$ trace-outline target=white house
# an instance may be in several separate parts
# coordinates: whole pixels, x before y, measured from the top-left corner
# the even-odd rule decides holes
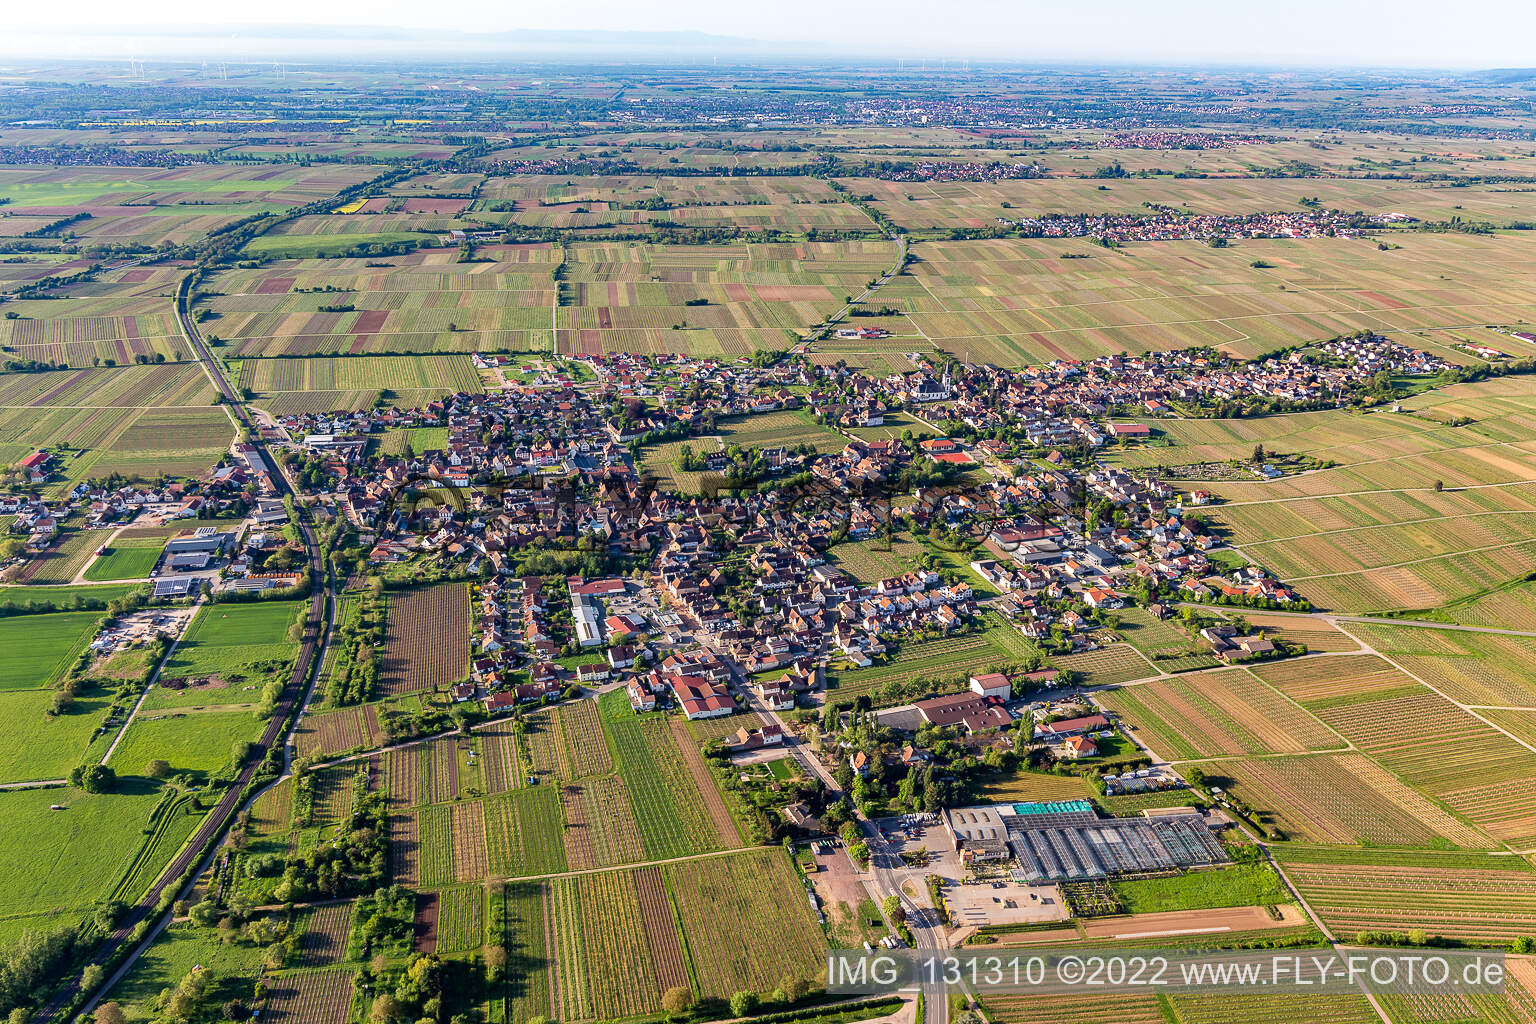
[[[970,676],[969,681],[970,690],[984,697],[993,697],[1005,701],[1011,696],[1011,685],[1007,677],[1001,673],[989,673],[979,676]]]

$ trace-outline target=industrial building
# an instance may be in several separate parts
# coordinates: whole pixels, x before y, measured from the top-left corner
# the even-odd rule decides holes
[[[1101,818],[1087,801],[1002,804],[952,809],[945,814],[945,823],[964,861],[1012,862],[1015,878],[1030,883],[1084,880],[1118,874],[1160,871],[1229,862],[1230,858],[1201,813],[1193,808],[1135,818]]]

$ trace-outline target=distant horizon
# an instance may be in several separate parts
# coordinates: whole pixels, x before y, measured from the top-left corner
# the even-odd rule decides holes
[[[696,58],[811,57],[842,60],[970,61],[992,65],[1081,65],[1109,67],[1455,71],[1519,70],[1533,63],[1524,41],[1536,37],[1536,13],[1498,0],[1466,0],[1452,12],[1420,0],[1404,0],[1383,20],[1374,5],[1348,0],[1296,0],[1284,10],[1236,10],[1219,0],[1174,0],[1154,6],[1131,0],[1105,0],[1092,11],[987,0],[956,0],[936,22],[932,7],[913,0],[850,0],[829,4],[782,0],[772,17],[700,0],[621,4],[614,0],[589,0],[579,11],[521,8],[511,11],[483,0],[468,0],[454,11],[459,23],[445,28],[432,12],[403,0],[334,0],[322,5],[270,0],[261,14],[219,19],[193,0],[144,0],[137,24],[114,24],[123,10],[102,0],[80,0],[62,10],[17,10],[0,40],[0,57],[39,59],[283,59],[458,54],[510,59],[529,54],[575,58],[674,55]]]
[[[1490,65],[1421,65],[1293,60],[1265,62],[1244,59],[1096,58],[1088,56],[968,56],[950,53],[917,56],[895,53],[834,53],[742,37],[711,37],[731,43],[757,44],[758,48],[662,49],[655,45],[581,47],[576,41],[497,49],[485,43],[454,47],[445,41],[423,46],[420,37],[396,41],[383,37],[330,37],[248,36],[220,37],[183,33],[166,35],[106,32],[86,40],[176,41],[187,45],[159,50],[138,44],[108,54],[78,41],[72,49],[43,52],[18,45],[40,37],[19,36],[0,40],[0,60],[9,65],[43,65],[55,63],[109,64],[130,61],[156,68],[219,60],[232,64],[326,66],[330,64],[387,62],[402,67],[439,65],[444,59],[456,59],[479,71],[518,65],[553,66],[611,65],[766,68],[799,64],[824,68],[871,68],[935,73],[997,71],[1126,71],[1340,75],[1382,73],[1468,77],[1496,74],[1536,75],[1536,57],[1528,64]],[[238,53],[239,44],[253,42],[301,44],[301,52],[281,58],[269,44]],[[389,26],[358,26],[359,30],[407,31]],[[645,37],[648,32],[606,33],[610,36]],[[347,52],[334,48],[358,43],[373,44]],[[208,43],[227,44],[229,52],[212,52]]]

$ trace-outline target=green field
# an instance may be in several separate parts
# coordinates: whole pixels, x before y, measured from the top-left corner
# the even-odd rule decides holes
[[[296,661],[305,601],[203,602],[140,704],[160,647],[84,657],[109,603],[149,576],[171,533],[242,522],[253,496],[212,479],[239,434],[261,429],[292,466],[339,577],[339,630],[293,738],[297,763],[358,755],[274,782],[228,830],[230,858],[196,898],[253,898],[295,929],[288,955],[175,914],[108,993],[134,1024],[402,1024],[664,1024],[663,991],[683,986],[700,1004],[666,1020],[726,1020],[736,991],[764,998],[745,1023],[852,1024],[860,1009],[773,998],[775,988],[822,973],[828,945],[880,940],[880,899],[837,871],[803,877],[783,848],[778,804],[805,794],[793,758],[737,767],[702,754],[755,715],[689,723],[674,709],[635,715],[622,688],[478,722],[481,705],[448,695],[490,629],[475,591],[491,578],[540,574],[556,647],[572,639],[563,574],[622,575],[664,592],[676,574],[697,574],[750,630],[687,641],[744,652],[777,635],[817,652],[813,604],[827,632],[857,608],[798,582],[821,557],[866,587],[925,565],[972,588],[978,615],[946,635],[914,616],[867,669],[827,649],[820,732],[830,766],[860,745],[888,755],[908,741],[862,713],[964,689],[969,675],[1050,664],[1115,721],[1095,757],[1068,766],[1039,747],[1017,758],[1010,731],[938,743],[940,803],[1087,799],[1112,815],[1221,798],[1242,821],[1224,837],[1239,864],[1105,881],[1129,915],[1307,902],[1308,923],[1226,932],[1122,921],[1130,937],[1047,930],[1089,949],[1308,946],[1397,930],[1501,952],[1536,931],[1536,138],[1536,82],[1518,73],[1190,70],[753,65],[354,63],[222,68],[55,61],[0,71],[0,493],[39,498],[58,522],[55,544],[0,566],[0,787],[0,814],[0,944],[30,929],[80,924],[106,899],[139,900],[216,804]],[[1080,652],[1048,656],[998,611],[1000,594],[969,567],[984,545],[943,549],[965,503],[890,540],[849,541],[782,490],[711,503],[712,472],[679,469],[680,457],[787,448],[790,462],[909,432],[1002,445],[949,479],[978,513],[1062,527],[1063,551],[1017,596],[1057,620],[1090,584],[1174,597],[1211,570],[1172,520],[1210,526],[1214,576],[1261,566],[1319,609],[1312,617],[1217,609],[1310,654],[1223,667],[1185,624],[1129,607],[1096,624]],[[1217,993],[988,997],[998,1024],[1450,1024],[1536,1024],[1536,961],[1513,960],[1509,998]],[[408,452],[407,477],[469,464],[476,507],[437,523],[369,514]],[[572,516],[533,493],[497,450],[549,440],[580,452]],[[1436,374],[1322,356],[1355,331],[1428,353],[1455,369]],[[423,1007],[390,977],[413,951],[412,907],[444,966],[445,999]],[[1100,774],[1151,757],[1207,785],[1101,798]],[[122,485],[134,508],[194,499],[211,519],[92,530]],[[363,876],[408,886],[393,934],[365,952]],[[932,463],[894,448],[878,467],[897,513],[912,512]],[[1147,424],[1150,438],[1034,445],[1041,421]],[[281,431],[366,433],[361,465],[280,440]],[[870,400],[889,409],[881,427],[836,429],[813,415]],[[56,781],[106,755],[117,787],[92,796]],[[214,979],[204,1005],[184,1013],[165,994],[198,965]],[[672,439],[631,449],[604,440],[638,415]],[[630,471],[688,495],[627,509]],[[365,594],[389,584],[387,630],[360,632]],[[353,823],[372,863],[325,864]],[[1076,567],[1087,539],[1123,554],[1123,569]],[[671,543],[668,526],[696,520],[710,535],[701,553]],[[38,510],[12,500],[0,522],[19,543]],[[1221,376],[1249,358],[1276,372],[1259,388]],[[480,986],[487,946],[508,950],[506,980]],[[1178,351],[1182,369],[1147,372],[1137,353]],[[503,604],[509,649],[529,625],[511,596]],[[180,314],[195,320],[217,365],[200,364]],[[34,485],[18,464],[45,448],[52,474]],[[566,670],[603,655],[566,646],[547,656]],[[369,552],[398,539],[412,555],[380,568]],[[45,982],[77,975],[94,951],[82,947]],[[527,680],[529,661],[510,649],[506,681]],[[648,652],[664,659],[673,644],[657,622]],[[938,402],[916,381],[930,374],[951,392]],[[0,962],[0,1019],[15,970]],[[820,923],[806,882],[831,896]],[[780,552],[797,583],[776,590]]]
[[[173,772],[205,776],[216,773],[232,764],[232,749],[237,742],[254,741],[260,735],[262,724],[247,712],[193,712],[152,717],[143,708],[129,726],[109,765],[120,774],[142,774],[149,760],[159,759],[167,761]]]
[[[0,586],[0,610],[7,614],[18,611],[31,613],[35,611],[66,611],[78,609],[104,609],[109,602],[143,588],[131,585],[103,585],[99,586]]]
[[[677,857],[721,848],[720,838],[703,810],[699,789],[689,774],[667,719],[661,715],[636,716],[630,709],[624,690],[613,690],[600,700],[603,722],[618,770],[633,805],[647,860]]]
[[[45,687],[57,681],[68,667],[69,662],[93,636],[101,615],[90,612],[68,612],[0,618],[0,647],[9,652],[0,662],[0,690]]]
[[[1277,872],[1267,864],[1251,864],[1210,870],[1188,871],[1175,877],[1163,878],[1119,880],[1111,883],[1111,887],[1128,913],[1154,913],[1196,909],[1279,904],[1291,901]]]
[[[890,661],[865,668],[840,669],[827,673],[828,700],[842,702],[864,694],[870,694],[877,704],[885,702],[879,693],[881,687],[891,683],[908,683],[920,679],[942,684],[941,690],[963,689],[968,675],[1013,661],[1011,651],[989,633],[971,633],[944,637],[937,639],[904,643]]]
[[[485,811],[489,869],[492,874],[507,877],[548,874],[568,870],[561,834],[563,823],[558,795],[554,786],[535,786],[486,800]]]
[[[97,557],[86,569],[85,578],[94,581],[137,580],[146,578],[157,563],[163,549],[163,544],[155,542],[129,541],[120,540],[110,545],[105,554]]]
[[[66,528],[49,548],[32,558],[27,567],[26,581],[35,584],[59,586],[73,583],[79,571],[93,558],[101,537],[94,533],[78,529],[78,523],[71,523],[72,528]],[[72,465],[70,475],[72,479],[79,479],[81,474],[75,472]],[[75,464],[81,462],[77,456]]]
[[[221,943],[217,931],[182,922],[170,926],[144,952],[120,982],[108,991],[107,1000],[119,1002],[129,1020],[150,1020],[155,1014],[154,1000],[167,988],[173,989],[197,964],[207,968],[214,982],[212,999],[249,998],[252,980],[260,973],[264,950],[253,943]]]
[[[147,826],[151,811],[160,798],[159,785],[129,778],[112,794],[92,795],[68,788],[0,792],[0,812],[7,824],[0,842],[0,876],[6,883],[0,890],[0,917],[47,912],[67,914],[83,911],[112,888],[120,872],[131,862],[142,841],[140,830]],[[61,810],[49,810],[51,805],[61,805]]]
[[[449,432],[447,427],[415,427],[413,428],[395,428],[385,431],[378,439],[379,451],[385,454],[404,455],[407,447],[414,453],[445,449],[448,442]]]
[[[57,716],[47,714],[54,697],[49,690],[0,690],[0,783],[65,778],[71,769],[83,761],[110,700],[98,691],[90,691],[78,696],[70,710]]]
[[[864,440],[872,441],[900,436],[904,433],[910,431],[914,437],[920,438],[936,436],[939,432],[910,413],[902,411],[888,411],[883,417],[883,422],[880,426],[848,428],[850,433]]]
[[[1308,239],[1254,239],[1220,250],[1179,241],[1142,243],[1065,262],[1062,253],[1083,253],[1093,246],[1068,239],[934,240],[921,243],[922,260],[911,271],[924,288],[904,303],[907,318],[931,347],[956,356],[1006,366],[1128,352],[1209,346],[1243,357],[1366,328],[1407,330],[1463,326],[1536,316],[1536,294],[1509,269],[1523,243],[1515,232],[1479,236],[1427,235],[1400,252],[1383,253],[1366,240]],[[1439,287],[1458,296],[1454,304],[1428,300],[1425,292]],[[1471,315],[1496,309],[1508,310],[1504,317]],[[1269,269],[1252,268],[1257,258]]]
[[[146,703],[146,710],[229,703],[258,704],[264,683],[284,675],[296,655],[296,646],[292,633],[302,602],[259,601],[243,603],[208,605],[201,608],[162,673],[161,680]]]
[[[915,558],[925,550],[920,543],[904,536],[898,536],[893,538],[840,543],[828,551],[828,560],[863,584],[872,584],[888,577],[900,575],[915,568]]]
[[[1067,655],[1052,656],[1051,663],[1057,668],[1081,673],[1084,681],[1090,685],[1104,685],[1157,675],[1159,670],[1128,643],[1116,643],[1096,650]]]
[[[393,245],[413,242],[425,247],[435,244],[438,236],[408,231],[390,231],[375,233],[339,233],[323,235],[265,235],[253,239],[245,246],[245,252],[256,257],[288,259],[302,259],[341,255],[348,250],[361,245]]]
[[[804,411],[780,410],[721,421],[719,432],[724,446],[756,447],[760,448],[782,446],[793,449],[803,444],[808,444],[820,453],[841,450],[847,443],[843,437],[831,429],[819,425]]]
[[[1526,609],[1517,581],[1536,570],[1536,532],[1530,512],[1536,505],[1536,485],[1531,484],[1529,437],[1536,410],[1536,384],[1525,374],[1436,389],[1404,400],[1400,412],[1334,410],[1236,420],[1180,419],[1161,423],[1174,447],[1130,449],[1114,457],[1127,465],[1156,466],[1245,457],[1257,442],[1272,451],[1291,452],[1337,463],[1334,467],[1278,480],[1200,484],[1222,500],[1207,512],[1246,556],[1264,564],[1322,609],[1351,612],[1436,608],[1449,603],[1473,624],[1514,625]]]

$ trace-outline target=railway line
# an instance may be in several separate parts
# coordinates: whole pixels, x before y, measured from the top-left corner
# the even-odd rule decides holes
[[[134,942],[132,937],[139,923],[166,911],[156,909],[167,888],[176,884],[232,822],[243,801],[245,792],[271,751],[284,745],[296,711],[310,692],[308,682],[325,638],[327,589],[319,542],[305,508],[295,503],[298,533],[305,550],[312,584],[307,618],[294,668],[256,745],[257,749],[219,801],[150,888],[97,947],[87,964],[105,967],[115,963],[123,949]],[[239,393],[231,387],[218,360],[212,355],[189,315],[192,275],[187,275],[176,293],[176,312],[179,328],[238,423],[249,430],[251,442],[268,468],[270,478],[280,497],[294,495],[293,487],[263,441]],[[74,973],[33,1018],[39,1024],[60,1019],[60,1012],[80,994],[80,973]],[[129,957],[130,962],[154,936],[152,928]]]

